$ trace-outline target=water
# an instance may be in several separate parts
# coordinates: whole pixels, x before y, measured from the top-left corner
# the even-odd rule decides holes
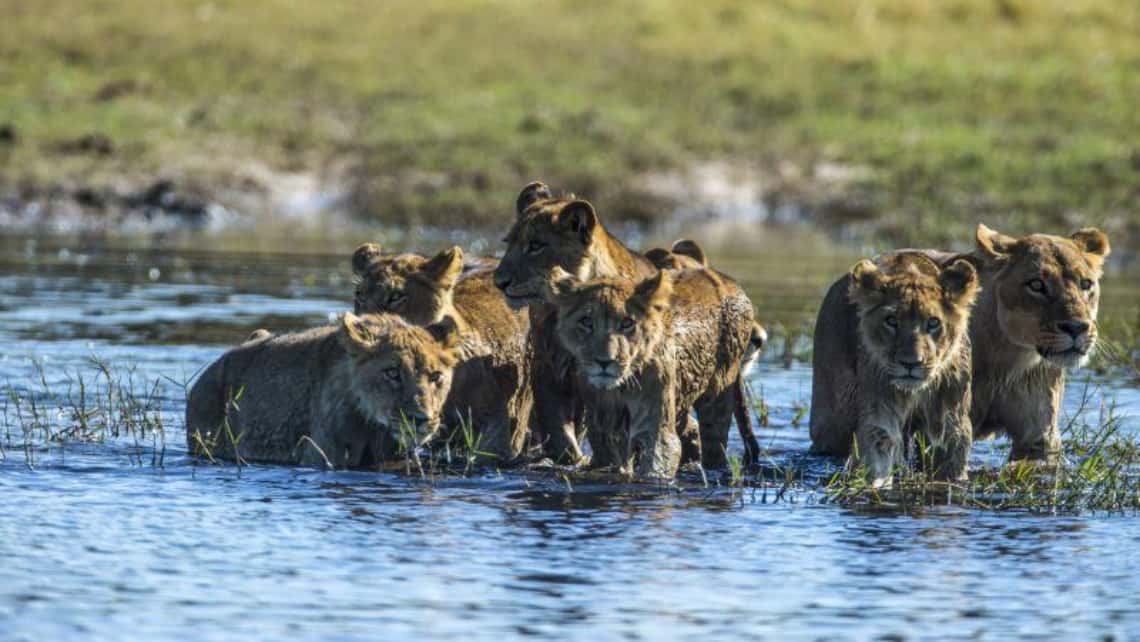
[[[565,481],[548,472],[424,480],[403,475],[268,467],[205,466],[186,458],[181,429],[183,384],[225,348],[259,326],[282,330],[318,324],[351,302],[345,254],[243,255],[157,249],[117,249],[114,243],[36,243],[6,238],[0,245],[0,379],[30,397],[76,389],[79,372],[98,390],[91,357],[105,359],[170,431],[165,445],[158,435],[113,438],[104,443],[25,444],[6,405],[0,468],[0,639],[310,638],[605,639],[758,638],[783,639],[1075,639],[1140,637],[1135,597],[1140,588],[1140,524],[1135,516],[1049,515],[945,506],[912,511],[853,509],[828,504],[813,483],[836,469],[836,462],[807,457],[806,418],[797,418],[810,395],[810,369],[764,362],[751,383],[771,406],[771,426],[760,431],[773,464],[794,467],[809,481],[777,497],[778,486],[737,491],[684,484],[680,488]],[[797,327],[829,279],[852,262],[849,255],[780,253],[768,246],[757,256],[733,251],[728,243],[721,261],[746,280],[768,322]],[[1102,399],[1115,400],[1130,430],[1140,430],[1140,391],[1110,379],[1090,389],[1093,415]],[[998,466],[1005,452],[999,444],[977,446],[972,467]],[[74,425],[75,419],[48,406],[46,422],[57,430]],[[1085,386],[1071,384],[1065,407],[1074,413]],[[1125,308],[1135,291],[1123,288],[1111,306]]]

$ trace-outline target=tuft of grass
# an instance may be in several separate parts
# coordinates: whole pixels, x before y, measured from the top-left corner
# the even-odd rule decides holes
[[[890,488],[872,488],[862,471],[837,472],[823,488],[829,502],[845,505],[887,507],[903,511],[941,505],[956,505],[985,510],[1020,510],[1051,513],[1134,513],[1140,509],[1140,437],[1124,429],[1122,417],[1111,403],[1102,404],[1093,423],[1084,418],[1090,396],[1087,387],[1083,403],[1062,430],[1064,454],[1052,462],[1013,462],[997,468],[972,471],[968,481],[946,483],[932,480],[922,471],[932,469],[929,465],[909,466],[895,471]],[[918,457],[924,456],[920,447]]]
[[[166,443],[166,426],[160,403],[166,392],[165,380],[143,381],[133,367],[114,368],[106,361],[92,355],[86,369],[63,373],[62,383],[52,384],[41,360],[33,360],[35,379],[18,386],[12,381],[5,382],[0,409],[0,454],[7,459],[6,448],[17,447],[23,451],[26,466],[34,468],[41,453],[57,452],[61,458],[66,458],[66,448],[72,444],[96,444],[125,439],[129,446],[126,451],[132,462],[143,466],[145,455],[149,455],[151,466],[162,467],[165,461]]]

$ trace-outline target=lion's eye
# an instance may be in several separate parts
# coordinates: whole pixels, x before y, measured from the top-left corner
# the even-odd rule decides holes
[[[1087,291],[1092,289],[1094,285],[1093,281],[1089,279],[1081,279],[1080,284],[1081,289]]]
[[[927,319],[926,326],[927,333],[934,334],[941,330],[942,325],[941,321],[937,318],[931,318]]]
[[[889,315],[884,318],[884,323],[887,327],[892,328],[897,328],[898,324],[898,320],[896,316],[892,315]]]
[[[388,367],[383,372],[385,377],[392,381],[398,381],[400,374],[398,367]]]
[[[1046,289],[1044,281],[1040,279],[1033,279],[1028,281],[1026,285],[1031,292],[1038,293],[1044,293]]]
[[[546,244],[540,241],[536,240],[531,240],[528,244],[525,251],[529,254],[537,254],[541,252],[546,246]]]
[[[593,326],[592,319],[588,316],[584,316],[579,319],[578,323],[579,327],[585,330],[592,330]]]
[[[620,330],[624,331],[628,331],[633,329],[635,322],[632,317],[626,317],[621,320],[619,326]]]
[[[437,385],[442,382],[443,377],[443,373],[438,371],[430,373],[428,378],[431,383]]]
[[[391,307],[395,307],[403,303],[407,298],[405,294],[397,292],[394,292],[389,295],[388,300],[388,305]]]

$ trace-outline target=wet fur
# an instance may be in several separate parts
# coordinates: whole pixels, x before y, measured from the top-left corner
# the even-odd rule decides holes
[[[643,256],[630,250],[607,231],[588,202],[570,197],[554,197],[546,185],[536,182],[524,187],[516,202],[516,219],[506,237],[507,249],[495,272],[495,282],[508,296],[508,302],[515,309],[528,308],[530,331],[528,353],[532,360],[531,382],[534,396],[531,429],[544,452],[557,461],[576,462],[582,459],[580,440],[585,431],[582,421],[584,411],[577,389],[574,360],[556,338],[556,310],[543,301],[542,294],[554,267],[558,267],[582,279],[623,276],[640,279],[654,274],[658,269]],[[544,248],[536,254],[527,252],[531,241],[543,242]]]
[[[688,269],[664,272],[636,283],[622,278],[598,279],[575,285],[572,276],[550,294],[558,309],[558,336],[563,345],[574,355],[587,409],[591,444],[597,466],[614,466],[642,477],[672,478],[682,460],[682,433],[688,429],[688,408],[697,409],[701,454],[705,466],[716,467],[725,465],[728,434],[736,405],[742,358],[748,348],[752,326],[752,304],[736,283],[708,269]],[[587,363],[600,355],[617,354],[624,374],[616,383],[599,385]],[[624,314],[636,320],[637,328],[632,335],[623,334],[614,323]],[[598,327],[587,333],[578,326],[583,314],[597,319]]]
[[[374,358],[398,356],[426,358],[429,368],[449,370],[454,361],[449,348],[440,344],[427,330],[410,326],[394,318],[366,320],[373,343],[365,347],[351,344],[344,323],[276,336],[264,330],[256,331],[247,341],[225,353],[202,372],[189,392],[186,413],[187,443],[191,454],[230,460],[285,464],[324,465],[326,455],[335,467],[368,467],[395,455],[397,442],[389,412],[402,402],[376,390],[367,373]],[[239,442],[235,453],[232,439],[224,434],[227,420],[230,432]],[[426,405],[441,408],[443,397],[438,395]],[[324,453],[301,441],[307,435]]]
[[[356,251],[353,262],[358,281],[355,304],[358,313],[384,310],[393,293],[404,294],[399,307],[388,310],[418,324],[432,323],[447,316],[455,319],[461,338],[460,361],[456,368],[444,415],[449,432],[458,433],[462,422],[470,420],[480,438],[479,450],[493,455],[501,464],[515,461],[524,454],[533,399],[530,378],[530,357],[528,353],[529,320],[526,312],[511,309],[492,281],[492,270],[498,263],[492,259],[466,259],[458,246],[447,250],[433,258],[411,254],[384,256],[374,244],[366,244]]]
[[[911,439],[920,434],[933,448],[934,477],[955,480],[965,475],[972,434],[970,415],[971,354],[968,333],[970,310],[978,290],[976,270],[964,260],[954,264],[952,273],[918,252],[900,252],[879,257],[874,263],[865,260],[831,286],[822,304],[816,324],[813,358],[813,388],[810,427],[813,452],[850,458],[850,468],[865,467],[874,482],[883,483],[895,466],[904,464]],[[925,363],[922,369],[926,378],[920,383],[898,380],[898,359]],[[939,317],[941,330],[937,336],[909,328],[926,323],[927,316]],[[886,326],[884,313],[899,319],[893,331]]]

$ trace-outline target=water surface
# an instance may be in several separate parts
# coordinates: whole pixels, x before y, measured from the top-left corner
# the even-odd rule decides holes
[[[912,511],[845,508],[828,503],[815,484],[836,469],[836,462],[809,457],[804,405],[810,397],[810,368],[765,361],[750,383],[771,407],[770,426],[760,430],[770,466],[794,468],[805,482],[780,495],[779,484],[751,490],[569,482],[542,471],[427,480],[395,473],[329,472],[301,468],[208,466],[187,458],[182,435],[184,384],[203,366],[257,326],[280,331],[321,323],[351,303],[349,277],[344,252],[255,255],[115,244],[4,239],[0,246],[0,380],[26,398],[43,399],[42,422],[56,433],[77,421],[58,400],[77,395],[79,376],[96,392],[102,385],[90,359],[105,360],[123,385],[133,385],[148,412],[161,417],[167,433],[111,438],[101,443],[47,443],[20,429],[31,408],[0,400],[0,639],[81,639],[400,638],[690,639],[696,636],[781,639],[1135,639],[1140,633],[1135,598],[1140,591],[1140,523],[1134,515],[1053,515],[944,506]],[[729,240],[713,258],[747,283],[767,323],[803,326],[827,282],[853,262],[853,255],[822,247],[809,252],[780,251],[776,240],[754,253]],[[1102,401],[1115,401],[1129,431],[1140,430],[1138,389],[1112,379],[1070,386],[1065,408],[1100,413]],[[1135,306],[1135,279],[1120,278],[1105,308]],[[973,468],[999,466],[1006,451],[999,442],[976,447]]]

